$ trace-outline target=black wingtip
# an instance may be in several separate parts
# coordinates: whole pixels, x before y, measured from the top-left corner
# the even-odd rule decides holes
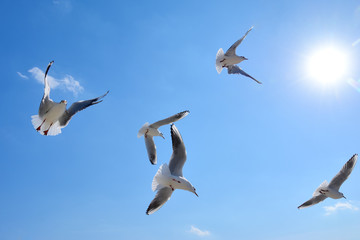
[[[109,92],[109,89],[105,94],[98,98],[102,98],[106,96]]]
[[[156,160],[154,155],[152,155],[149,160],[150,161],[152,165],[156,165],[157,163],[157,158]]]
[[[44,78],[46,78],[49,70],[51,66],[54,62],[55,61],[51,61],[48,65],[46,70],[45,73]]]

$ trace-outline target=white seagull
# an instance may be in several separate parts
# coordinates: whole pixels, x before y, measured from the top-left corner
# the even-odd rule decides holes
[[[103,95],[99,97],[92,99],[88,100],[80,101],[73,103],[69,109],[66,109],[67,101],[63,100],[59,103],[54,102],[49,96],[50,94],[50,87],[47,81],[47,75],[50,68],[54,61],[51,61],[48,65],[45,73],[44,80],[44,94],[40,104],[39,111],[38,115],[32,115],[32,123],[34,127],[40,134],[45,135],[56,135],[61,133],[61,129],[67,126],[71,118],[78,112],[92,105],[102,102],[102,99],[100,102],[99,100],[107,95],[109,91]]]
[[[160,136],[164,138],[163,134],[158,130],[159,127],[168,124],[170,124],[179,120],[183,118],[189,114],[188,110],[181,112],[162,120],[156,122],[152,124],[150,124],[147,122],[143,125],[139,131],[137,135],[139,139],[143,134],[144,136],[145,142],[149,159],[152,164],[156,164],[157,163],[157,159],[156,148],[153,138],[153,136]]]
[[[345,198],[346,199],[343,193],[339,192],[340,187],[349,176],[351,173],[357,161],[358,156],[359,155],[355,154],[347,162],[336,176],[329,183],[325,180],[315,191],[312,198],[304,203],[297,208],[300,209],[308,207],[309,207],[318,203],[324,200],[328,197],[335,199]]]
[[[237,64],[243,61],[248,59],[243,56],[237,56],[235,52],[237,47],[238,47],[247,35],[252,29],[254,27],[251,27],[245,34],[242,38],[237,41],[229,48],[225,54],[224,53],[222,48],[219,49],[216,56],[216,69],[219,74],[220,74],[222,70],[225,66],[228,70],[228,74],[241,74],[252,79],[258,83],[263,84],[248,74],[235,64]]]
[[[161,208],[170,198],[172,194],[175,189],[181,189],[189,191],[193,193],[197,196],[196,190],[192,185],[183,175],[182,170],[186,160],[186,151],[184,143],[182,138],[178,130],[173,123],[171,126],[171,132],[173,151],[172,155],[169,162],[169,166],[166,164],[162,164],[153,179],[152,184],[152,190],[157,192],[155,197],[152,201],[147,209],[146,214],[149,215],[155,212]]]

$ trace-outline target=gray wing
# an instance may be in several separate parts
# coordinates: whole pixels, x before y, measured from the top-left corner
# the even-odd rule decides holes
[[[173,151],[172,156],[171,156],[169,164],[169,168],[172,175],[181,176],[183,176],[182,171],[184,165],[186,161],[186,157],[187,157],[185,146],[182,138],[178,130],[174,124],[172,124],[171,127],[171,132]]]
[[[326,199],[327,197],[324,195],[318,195],[316,196],[315,196],[298,207],[298,209],[300,209],[312,206]]]
[[[244,71],[239,67],[236,65],[231,65],[227,66],[228,70],[228,74],[241,74],[252,79],[258,83],[258,84],[262,84],[262,83],[251,76]]]
[[[252,30],[253,26],[245,33],[245,34],[242,38],[238,40],[227,50],[225,54],[226,56],[230,56],[235,55],[236,48],[238,47],[245,38],[250,31]]]
[[[189,114],[189,111],[187,110],[182,112],[181,112],[174,115],[165,119],[158,121],[150,125],[150,127],[157,128],[161,126],[175,122],[183,118]]]
[[[150,204],[147,209],[146,214],[149,215],[155,212],[161,208],[170,198],[173,192],[171,188],[166,186],[158,190],[155,197]]]
[[[356,154],[354,154],[346,163],[340,171],[330,182],[328,186],[329,187],[338,191],[340,187],[349,176],[351,173],[357,161],[358,155]]]
[[[50,87],[47,80],[47,75],[50,68],[54,61],[51,61],[48,65],[45,73],[44,80],[44,93],[39,109],[39,116],[42,117],[49,111],[49,109],[53,107],[56,103],[52,102],[54,101],[49,98],[50,92]]]
[[[148,135],[144,137],[145,141],[145,143],[149,159],[151,163],[151,164],[155,165],[157,162],[157,160],[156,147],[152,136],[148,136]]]
[[[73,116],[74,115],[78,112],[83,110],[88,107],[99,103],[103,101],[101,100],[100,102],[99,100],[106,96],[109,92],[108,90],[105,94],[99,97],[93,99],[81,101],[76,102],[72,104],[70,108],[66,110],[59,120],[60,124],[60,126],[65,127]]]

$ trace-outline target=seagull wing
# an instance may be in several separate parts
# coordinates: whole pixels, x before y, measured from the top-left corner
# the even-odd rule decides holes
[[[300,209],[312,206],[326,199],[327,197],[324,195],[319,195],[312,197],[312,198],[304,203],[297,208]]]
[[[166,186],[164,186],[158,190],[155,197],[150,204],[147,209],[146,214],[149,215],[155,212],[161,208],[170,198],[173,192],[171,188]]]
[[[44,80],[44,93],[39,109],[39,116],[42,117],[53,107],[56,103],[51,100],[49,96],[50,94],[50,87],[47,80],[47,75],[50,68],[54,61],[51,61],[48,65],[45,73]]]
[[[185,146],[182,138],[178,130],[174,124],[172,124],[171,127],[171,132],[173,151],[172,156],[171,156],[169,164],[169,168],[172,175],[179,176],[183,176],[182,171],[184,165],[186,161],[186,157],[187,157]]]
[[[258,83],[258,84],[262,84],[263,83],[259,81],[254,78],[248,74],[239,67],[236,65],[229,65],[228,67],[227,65],[228,70],[228,74],[241,74],[252,79]]]
[[[238,40],[226,51],[225,55],[227,56],[231,56],[235,55],[236,48],[238,47],[245,38],[250,31],[252,30],[253,26],[245,33],[245,34],[242,38]]]
[[[167,118],[156,122],[150,125],[149,127],[156,128],[160,127],[161,126],[175,122],[183,118],[189,114],[189,111],[187,110],[182,112],[181,112]]]
[[[357,161],[358,155],[356,154],[349,159],[340,171],[330,182],[328,187],[334,189],[338,191],[340,187],[349,176],[351,173]]]
[[[157,163],[157,159],[156,148],[153,138],[153,136],[148,135],[144,137],[145,141],[145,143],[149,159],[151,163],[151,164],[155,165]]]
[[[65,127],[73,116],[74,115],[78,112],[83,110],[88,107],[99,103],[103,101],[101,100],[100,102],[99,100],[106,96],[109,92],[108,90],[108,92],[101,96],[93,99],[81,101],[76,102],[72,104],[70,108],[66,110],[59,120],[60,124],[61,127]]]

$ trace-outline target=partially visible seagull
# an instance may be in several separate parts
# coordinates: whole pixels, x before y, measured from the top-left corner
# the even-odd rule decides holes
[[[81,101],[76,102],[71,105],[69,109],[66,109],[67,101],[62,99],[60,103],[55,102],[49,97],[50,93],[50,87],[47,81],[47,75],[50,68],[54,61],[51,61],[48,65],[45,73],[44,80],[44,94],[40,104],[39,111],[38,115],[32,115],[32,123],[34,127],[40,134],[45,135],[57,135],[61,133],[61,129],[67,126],[71,118],[78,112],[92,105],[102,102],[102,99],[100,102],[99,100],[107,95],[109,91],[103,95],[99,97],[93,99]]]
[[[329,183],[325,180],[315,191],[312,198],[304,203],[297,208],[300,209],[308,207],[309,207],[318,203],[324,200],[328,197],[335,199],[345,198],[346,199],[343,193],[339,192],[340,187],[349,176],[351,173],[357,161],[358,156],[359,155],[355,154],[347,162],[336,176]]]
[[[145,142],[149,159],[150,161],[153,165],[157,163],[157,159],[156,148],[153,138],[153,136],[160,136],[164,138],[163,134],[158,130],[159,127],[168,124],[170,124],[179,120],[183,118],[189,114],[188,110],[181,112],[162,120],[156,122],[152,124],[150,124],[147,122],[142,126],[138,133],[138,138],[144,135]]]
[[[152,190],[157,192],[155,197],[152,201],[147,209],[146,214],[149,215],[155,212],[161,208],[170,198],[172,194],[175,189],[181,189],[189,191],[193,193],[197,196],[196,190],[192,185],[183,175],[182,170],[186,160],[186,151],[184,143],[182,138],[178,130],[173,123],[171,126],[171,132],[173,151],[172,155],[169,162],[169,166],[166,164],[162,164],[153,179],[152,184]]]
[[[222,48],[219,49],[216,56],[216,69],[219,74],[220,74],[222,70],[225,66],[228,70],[228,74],[241,74],[252,79],[258,83],[263,84],[248,74],[235,64],[237,64],[243,61],[248,59],[243,56],[237,56],[235,52],[237,47],[238,47],[247,35],[252,29],[254,27],[251,27],[245,34],[242,38],[237,41],[229,48],[225,54],[224,53]]]

